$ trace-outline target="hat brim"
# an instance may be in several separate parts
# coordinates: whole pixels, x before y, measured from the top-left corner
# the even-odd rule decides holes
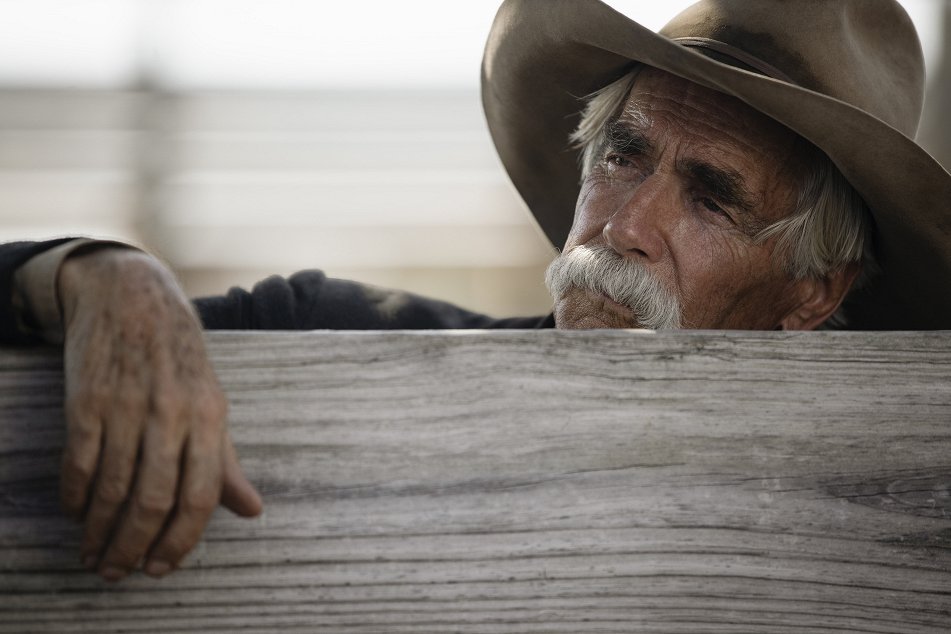
[[[951,175],[910,138],[879,119],[851,105],[816,92],[718,62],[643,27],[597,0],[508,0],[498,12],[486,49],[482,69],[482,98],[488,126],[503,165],[547,237],[560,248],[572,224],[579,187],[579,156],[567,139],[577,125],[583,98],[627,73],[636,62],[652,66],[739,99],[798,133],[825,152],[872,209],[876,227],[876,252],[881,271],[867,287],[850,295],[847,305],[851,329],[951,329],[951,212]]]

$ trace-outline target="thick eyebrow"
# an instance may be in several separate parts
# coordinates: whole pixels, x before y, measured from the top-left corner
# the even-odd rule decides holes
[[[604,130],[605,143],[608,148],[624,156],[650,155],[654,150],[653,144],[647,139],[646,135],[627,124],[617,119],[613,119],[606,123]]]
[[[680,169],[705,188],[724,205],[734,207],[748,214],[752,214],[754,209],[753,197],[746,187],[742,175],[732,170],[721,168],[699,160],[686,160]],[[654,151],[654,146],[644,133],[619,119],[613,119],[606,124],[604,132],[606,145],[613,151],[625,156],[651,155]]]
[[[705,162],[694,160],[686,160],[681,167],[684,172],[710,192],[711,195],[724,205],[736,208],[748,215],[753,215],[754,209],[753,196],[746,187],[743,177],[738,172],[714,166]]]

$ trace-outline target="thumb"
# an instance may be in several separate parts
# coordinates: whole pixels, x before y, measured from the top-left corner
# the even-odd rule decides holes
[[[220,503],[237,515],[244,517],[254,517],[260,514],[263,508],[263,503],[260,495],[244,474],[239,464],[237,454],[230,437],[226,437],[226,445],[224,449],[224,476]]]

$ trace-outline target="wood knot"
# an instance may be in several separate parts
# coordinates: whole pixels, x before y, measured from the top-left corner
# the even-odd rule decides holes
[[[845,477],[838,481],[824,483],[824,487],[831,495],[855,503],[892,512],[908,513],[916,516],[943,519],[951,519],[951,466],[926,470],[910,471],[864,478],[859,481],[859,476],[850,476],[847,481]]]

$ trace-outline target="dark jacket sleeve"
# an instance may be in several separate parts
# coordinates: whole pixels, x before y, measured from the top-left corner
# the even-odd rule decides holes
[[[208,329],[230,329],[295,330],[328,329],[351,330],[536,328],[553,327],[552,316],[498,319],[466,310],[445,302],[424,298],[416,295],[328,277],[320,271],[303,271],[286,278],[273,276],[255,285],[251,292],[234,287],[225,296],[198,298],[195,304],[204,325]]]
[[[13,242],[0,244],[0,343],[7,344],[19,344],[36,343],[40,341],[38,337],[20,331],[13,302],[14,275],[18,267],[34,256],[47,250],[55,247],[71,239],[70,237],[38,242]]]

